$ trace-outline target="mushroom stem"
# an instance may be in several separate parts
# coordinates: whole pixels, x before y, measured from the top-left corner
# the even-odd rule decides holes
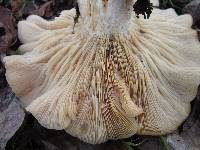
[[[133,0],[84,0],[79,0],[78,2],[79,4],[81,16],[83,21],[85,25],[84,28],[86,27],[88,31],[97,34],[101,34],[103,33],[108,34],[119,33],[123,33],[127,32],[128,27],[129,27],[131,15]]]

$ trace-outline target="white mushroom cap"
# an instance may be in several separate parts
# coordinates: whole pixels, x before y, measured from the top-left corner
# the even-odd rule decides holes
[[[80,18],[79,22],[76,26],[75,30],[75,34],[72,34],[73,28],[73,18],[75,15],[75,9],[63,11],[59,17],[52,21],[47,21],[37,16],[31,15],[26,21],[22,21],[18,24],[20,40],[24,43],[20,48],[24,55],[16,55],[5,57],[6,75],[8,82],[13,90],[23,103],[27,110],[31,112],[44,127],[56,129],[64,129],[70,134],[90,143],[101,143],[111,139],[117,139],[129,137],[134,134],[151,135],[160,135],[169,133],[175,130],[187,117],[190,111],[190,103],[196,95],[198,86],[200,82],[200,45],[197,38],[197,33],[191,29],[192,21],[191,16],[187,15],[177,16],[173,9],[163,10],[156,9],[155,8],[149,20],[138,19],[131,13],[131,19],[126,33],[122,32],[107,34],[108,33],[99,34],[96,28],[86,31],[84,27],[86,26],[84,18]],[[87,34],[93,31],[98,34]]]

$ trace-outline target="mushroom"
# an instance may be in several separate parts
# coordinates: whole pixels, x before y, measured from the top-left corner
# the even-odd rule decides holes
[[[118,139],[130,137],[135,134],[144,135],[161,135],[170,133],[177,129],[180,124],[187,118],[190,112],[190,103],[195,97],[200,80],[200,45],[198,41],[197,34],[191,27],[192,23],[192,19],[190,15],[184,15],[178,16],[173,9],[162,10],[155,8],[149,19],[137,18],[132,10],[135,0],[78,0],[80,12],[80,16],[73,32],[74,20],[76,13],[75,9],[67,10],[63,11],[60,16],[51,21],[47,21],[38,16],[34,15],[29,16],[26,20],[18,22],[18,34],[23,45],[20,46],[23,55],[18,55],[8,56],[4,58],[7,80],[12,89],[20,99],[27,111],[31,112],[42,125],[47,128],[60,130],[63,129],[68,133],[86,142],[95,144],[104,142],[110,139]],[[154,5],[158,4],[158,0],[153,0]]]

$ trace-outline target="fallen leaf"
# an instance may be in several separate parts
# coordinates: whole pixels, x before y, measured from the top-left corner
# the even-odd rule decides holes
[[[1,6],[0,7],[0,19],[1,17],[0,24],[0,53],[5,53],[16,39],[17,37],[16,29],[15,28],[14,23],[14,19],[10,10]]]
[[[49,1],[45,3],[38,8],[40,9],[37,9],[31,12],[31,14],[33,14],[43,17],[48,18],[53,16],[53,1]]]

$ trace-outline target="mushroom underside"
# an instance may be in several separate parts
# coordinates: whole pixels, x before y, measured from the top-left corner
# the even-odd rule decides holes
[[[127,35],[121,34],[83,35],[79,23],[75,29],[75,34],[72,34],[73,28],[73,18],[75,15],[75,9],[63,11],[61,15],[52,21],[47,21],[37,16],[32,15],[25,21],[21,21],[18,26],[20,40],[24,43],[20,48],[24,55],[18,55],[8,56],[4,58],[6,69],[6,76],[9,84],[13,90],[23,103],[27,110],[31,112],[44,127],[55,129],[64,129],[70,134],[90,143],[101,143],[111,139],[116,139],[129,137],[134,134],[151,135],[160,135],[169,133],[175,130],[187,117],[190,111],[190,103],[196,95],[197,90],[200,80],[200,45],[197,38],[197,33],[191,29],[192,20],[189,15],[177,16],[173,9],[164,10],[154,9],[150,19],[146,20],[140,19],[136,23],[134,16]]]

